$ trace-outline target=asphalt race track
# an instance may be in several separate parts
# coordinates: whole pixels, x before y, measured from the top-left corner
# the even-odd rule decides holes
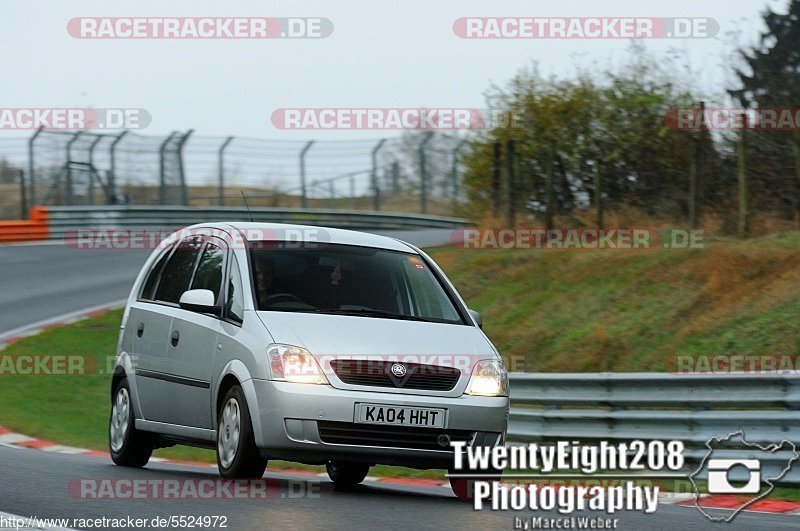
[[[113,465],[109,459],[55,454],[34,450],[0,448],[0,462],[3,472],[3,480],[0,486],[0,510],[21,516],[93,518],[152,517],[179,515],[226,515],[230,529],[512,529],[515,516],[522,518],[534,516],[533,512],[522,513],[479,511],[451,496],[447,490],[440,487],[389,487],[374,483],[346,491],[335,490],[330,482],[320,477],[300,478],[269,472],[266,477],[276,479],[273,498],[258,500],[100,500],[75,499],[67,493],[69,484],[76,479],[99,478],[213,479],[217,477],[212,468],[151,465],[144,469],[127,469]],[[708,528],[712,525],[696,509],[689,507],[660,506],[655,514],[647,515],[636,513],[613,515],[619,518],[619,529],[685,529]],[[797,517],[741,514],[730,524],[724,524],[725,530],[797,528]]]
[[[68,488],[80,479],[213,479],[217,477],[214,468],[151,463],[146,469],[130,469],[114,466],[107,457],[80,456],[0,446],[0,511],[24,517],[59,518],[98,518],[194,516],[225,516],[230,529],[513,529],[515,517],[561,517],[556,513],[474,511],[470,504],[458,501],[446,488],[432,486],[394,485],[372,482],[347,491],[336,490],[326,478],[266,472],[274,488],[272,498],[256,500],[228,499],[82,499]],[[61,244],[0,246],[0,309],[0,337],[11,335],[23,328],[70,313],[124,299],[136,274],[149,252],[124,250],[87,251],[69,248]],[[742,513],[730,524],[712,524],[692,507],[660,505],[655,514],[617,513],[620,529],[707,529],[717,525],[722,529],[795,529],[800,523],[800,517]],[[402,239],[426,246],[449,242],[449,230],[399,234]]]

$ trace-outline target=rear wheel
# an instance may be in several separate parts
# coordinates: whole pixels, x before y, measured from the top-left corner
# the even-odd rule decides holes
[[[116,465],[131,467],[142,467],[147,464],[152,453],[153,447],[150,437],[146,434],[136,429],[134,419],[130,390],[127,378],[123,378],[116,386],[113,394],[109,425],[109,449],[112,460]]]
[[[338,486],[353,486],[362,482],[366,477],[371,466],[364,463],[360,463],[337,461],[329,461],[326,465],[326,469],[329,477],[334,484]]]
[[[219,472],[222,477],[229,478],[262,478],[267,465],[267,460],[260,456],[259,450],[255,443],[249,410],[242,390],[239,385],[234,385],[226,394],[222,402],[222,406],[218,414],[217,451],[217,459]]]

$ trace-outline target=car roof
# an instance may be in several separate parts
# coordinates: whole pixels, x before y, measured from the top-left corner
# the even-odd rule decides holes
[[[232,229],[240,231],[246,239],[255,241],[266,239],[300,241],[310,241],[377,248],[405,252],[417,253],[416,249],[410,245],[394,238],[358,231],[309,225],[274,223],[236,222],[222,222],[218,223],[204,223],[193,226],[194,228],[209,227],[217,227],[221,229]]]

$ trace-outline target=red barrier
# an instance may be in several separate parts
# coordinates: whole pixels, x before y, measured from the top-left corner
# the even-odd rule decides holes
[[[13,221],[0,221],[0,243],[5,243],[46,240],[50,237],[48,222],[48,213],[46,207],[34,207],[31,211],[31,217],[29,220]]]

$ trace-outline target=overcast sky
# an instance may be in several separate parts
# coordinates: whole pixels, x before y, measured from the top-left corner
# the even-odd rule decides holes
[[[625,59],[629,43],[624,40],[465,40],[455,36],[452,26],[456,18],[470,16],[614,16],[713,17],[722,27],[715,39],[648,40],[647,48],[661,54],[671,47],[683,50],[700,73],[695,82],[705,91],[720,93],[729,76],[723,66],[732,46],[726,32],[741,31],[745,42],[752,42],[761,28],[759,13],[768,5],[782,12],[787,1],[741,0],[671,1],[617,0],[594,1],[408,0],[401,2],[304,1],[288,2],[191,0],[178,2],[89,0],[70,2],[4,1],[0,25],[2,86],[0,108],[77,106],[145,108],[154,118],[146,133],[160,134],[171,130],[194,128],[201,135],[242,135],[258,137],[303,139],[310,136],[308,131],[281,131],[269,122],[273,110],[284,107],[482,107],[484,90],[493,82],[502,84],[532,60],[538,61],[543,72],[569,76],[577,65],[617,63]],[[329,38],[298,40],[88,40],[71,38],[65,27],[71,18],[86,16],[237,16],[326,17],[335,27]],[[328,137],[376,136],[374,132],[320,132]]]

